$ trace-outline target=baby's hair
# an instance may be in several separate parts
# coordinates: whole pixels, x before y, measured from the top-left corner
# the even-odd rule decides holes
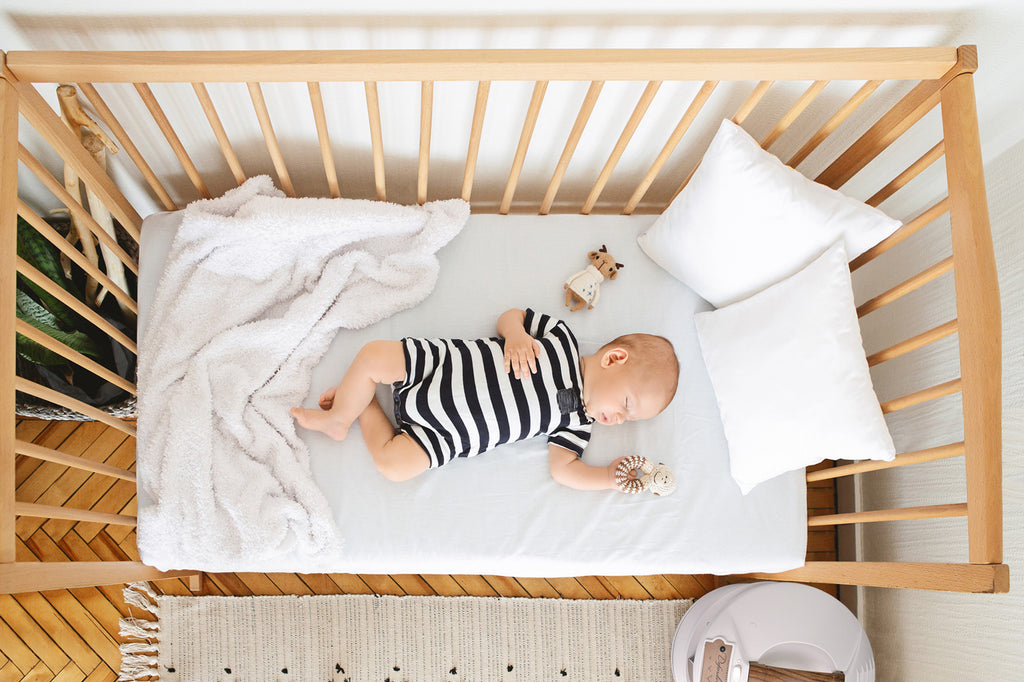
[[[672,344],[669,340],[661,336],[643,333],[632,333],[620,336],[605,345],[599,350],[599,354],[616,347],[623,348],[629,352],[630,356],[629,362],[642,381],[662,386],[665,391],[665,407],[671,402],[677,389],[679,373],[679,363]]]

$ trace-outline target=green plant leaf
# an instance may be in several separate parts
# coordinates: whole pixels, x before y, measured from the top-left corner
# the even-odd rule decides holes
[[[17,248],[18,255],[80,301],[84,300],[76,288],[65,276],[60,261],[60,252],[56,247],[39,234],[33,226],[19,216],[18,221]],[[36,294],[43,306],[56,315],[64,329],[73,329],[81,325],[79,316],[68,307],[41,287],[19,274],[19,281]]]
[[[95,341],[85,333],[80,331],[70,332],[63,331],[56,326],[56,317],[36,302],[26,293],[22,291],[17,291],[17,317],[22,320],[78,352],[96,358],[100,358],[99,348]]]
[[[66,366],[68,360],[21,334],[16,334],[16,347],[18,355],[26,360],[35,364],[49,366]]]

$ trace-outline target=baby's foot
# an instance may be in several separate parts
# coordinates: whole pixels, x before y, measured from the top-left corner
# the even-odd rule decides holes
[[[318,404],[321,410],[330,410],[333,406],[335,395],[337,390],[337,386],[334,386],[321,394]]]
[[[290,412],[299,425],[307,429],[321,432],[336,441],[343,441],[347,436],[351,424],[343,424],[335,415],[328,411],[303,408],[291,408]]]

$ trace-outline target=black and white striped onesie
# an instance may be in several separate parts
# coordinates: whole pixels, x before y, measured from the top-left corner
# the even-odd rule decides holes
[[[585,412],[582,401],[582,381],[578,343],[564,322],[527,309],[523,328],[540,342],[541,352],[536,360],[537,372],[516,380],[513,372],[504,372],[504,338],[471,340],[406,338],[402,340],[405,357],[406,380],[394,383],[395,414],[401,431],[412,437],[430,457],[432,469],[457,458],[474,456],[502,444],[547,434],[549,442],[581,455],[589,440],[593,419]]]

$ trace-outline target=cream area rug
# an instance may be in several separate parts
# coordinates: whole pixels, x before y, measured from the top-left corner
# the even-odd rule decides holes
[[[172,681],[272,682],[533,682],[540,680],[643,682],[671,679],[670,652],[674,630],[691,601],[576,600],[515,598],[366,596],[362,595],[241,597],[158,597],[146,584],[135,584],[124,590],[128,603],[156,614],[157,621],[122,620],[122,680],[153,679]]]

